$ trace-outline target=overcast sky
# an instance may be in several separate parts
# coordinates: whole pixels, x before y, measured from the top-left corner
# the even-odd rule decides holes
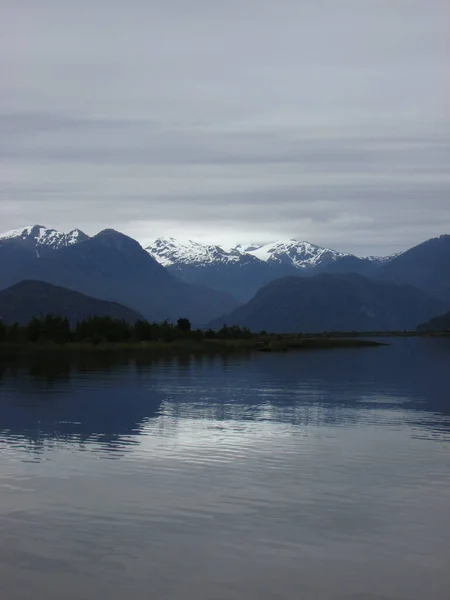
[[[231,243],[293,237],[360,254],[380,254],[404,249],[426,239],[450,231],[450,3],[443,0],[0,0],[0,231],[35,223],[66,230],[79,227],[90,234],[111,226],[144,242],[161,235]]]

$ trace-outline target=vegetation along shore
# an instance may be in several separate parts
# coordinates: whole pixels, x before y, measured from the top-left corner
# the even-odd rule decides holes
[[[0,346],[4,349],[23,351],[48,350],[59,348],[90,351],[115,350],[167,352],[172,351],[207,352],[260,351],[264,352],[312,349],[371,347],[384,344],[373,339],[367,340],[357,336],[330,333],[313,335],[291,334],[272,334],[265,332],[254,333],[243,327],[225,325],[217,331],[211,330],[192,329],[189,319],[181,318],[173,324],[167,321],[159,323],[140,320],[131,325],[125,321],[108,317],[90,317],[71,326],[67,319],[52,315],[48,315],[42,318],[34,318],[26,325],[13,324],[7,325],[0,321]]]

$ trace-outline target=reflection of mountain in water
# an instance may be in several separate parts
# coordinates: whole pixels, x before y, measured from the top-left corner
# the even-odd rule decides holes
[[[52,354],[33,356],[27,359],[15,359],[3,364],[3,385],[0,389],[1,397],[0,433],[9,438],[21,438],[27,441],[31,450],[40,452],[48,441],[87,443],[94,441],[104,449],[112,452],[123,450],[136,443],[145,421],[155,416],[160,408],[160,398],[157,393],[140,386],[138,368],[132,361],[119,355],[99,354],[74,355],[66,354],[58,357]]]
[[[396,419],[403,418],[407,410],[409,422],[415,419],[418,426],[437,430],[450,425],[443,417],[450,417],[450,401],[448,391],[450,387],[450,340],[433,338],[425,339],[390,338],[389,347],[257,355],[250,362],[233,364],[230,368],[220,369],[211,367],[192,382],[187,373],[175,379],[162,380],[160,387],[165,399],[160,412],[175,418],[201,418],[213,420],[274,421],[306,426],[311,425],[333,425],[357,423],[370,417],[375,425],[381,412],[390,412],[394,425]]]
[[[172,357],[160,358],[101,353],[45,355],[3,361],[0,373],[0,438],[39,454],[49,443],[95,443],[108,453],[118,456],[137,443],[147,423],[156,417],[156,431],[164,435],[176,435],[178,425],[186,419],[200,419],[208,421],[233,421],[238,428],[252,422],[267,421],[307,426],[355,425],[368,420],[374,425],[382,421],[384,425],[406,418],[411,425],[430,433],[450,430],[450,402],[448,392],[450,388],[450,341],[445,339],[402,339],[392,339],[389,347],[275,354],[256,354],[252,358],[235,355],[227,357]]]

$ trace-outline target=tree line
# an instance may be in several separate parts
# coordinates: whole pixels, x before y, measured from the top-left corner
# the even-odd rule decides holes
[[[192,328],[190,321],[186,318],[180,318],[174,323],[167,321],[159,322],[151,322],[140,320],[133,324],[121,320],[108,317],[95,316],[84,319],[71,326],[68,319],[55,315],[49,314],[42,318],[34,318],[28,323],[24,325],[16,323],[7,325],[0,320],[0,343],[45,343],[50,342],[60,344],[79,342],[97,344],[101,343],[146,342],[172,342],[180,340],[191,340],[199,342],[210,339],[249,339],[254,336],[248,329],[237,326],[224,326],[218,331],[210,329],[206,330]]]

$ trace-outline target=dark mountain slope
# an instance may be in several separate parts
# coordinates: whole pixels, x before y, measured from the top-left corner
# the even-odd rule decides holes
[[[28,278],[33,279],[32,274],[36,267],[37,259],[37,253],[35,248],[25,241],[13,240],[0,240],[0,289],[5,288],[24,279]]]
[[[0,244],[0,289],[26,279],[39,280],[58,285],[101,299],[118,302],[130,307],[152,320],[175,319],[184,315],[194,323],[201,324],[236,307],[237,303],[232,297],[216,290],[186,284],[175,279],[160,265],[134,240],[113,230],[104,230],[95,236],[79,243],[39,256],[38,252],[31,250],[19,241],[5,241]]]
[[[376,262],[349,255],[338,257],[335,260],[301,269],[287,262],[267,261],[262,261],[251,255],[244,254],[240,261],[223,263],[212,263],[174,264],[167,267],[168,271],[179,279],[187,283],[200,284],[229,293],[242,302],[247,302],[264,286],[277,279],[289,276],[309,277],[324,273],[337,274],[345,274],[352,273],[370,277],[377,276],[380,267]]]
[[[72,325],[90,316],[108,316],[112,318],[122,319],[132,323],[142,318],[140,314],[128,308],[117,303],[104,301],[64,288],[40,281],[26,280],[4,290],[0,291],[0,319],[9,324],[16,322],[26,324],[34,317],[42,317],[51,314],[67,318]]]
[[[338,258],[334,261],[322,266],[317,267],[311,274],[315,275],[323,273],[338,274],[346,274],[351,273],[365,276],[366,277],[371,277],[376,276],[380,268],[377,262],[366,258],[361,258],[351,255],[347,255]]]
[[[443,235],[439,237],[431,239],[416,246],[396,257],[386,264],[381,266],[378,272],[379,276],[386,280],[413,285],[425,291],[430,295],[445,301],[450,304],[450,235]]]
[[[417,324],[441,312],[445,306],[441,301],[428,297],[425,293],[410,286],[402,286],[386,282],[374,281],[358,275],[332,275],[327,274],[313,277],[289,277],[277,280],[262,288],[250,302],[227,315],[212,322],[212,327],[220,327],[223,323],[244,326],[256,331],[265,330],[272,332],[367,331],[416,329]]]
[[[297,274],[295,268],[289,265],[263,262],[252,256],[243,256],[242,261],[218,264],[214,263],[201,265],[195,264],[174,265],[168,267],[169,272],[179,279],[187,283],[202,285],[233,295],[241,302],[245,302],[252,298],[259,289],[273,280],[284,276]]]
[[[420,324],[417,328],[417,332],[450,332],[450,312],[431,318],[429,321]]]

